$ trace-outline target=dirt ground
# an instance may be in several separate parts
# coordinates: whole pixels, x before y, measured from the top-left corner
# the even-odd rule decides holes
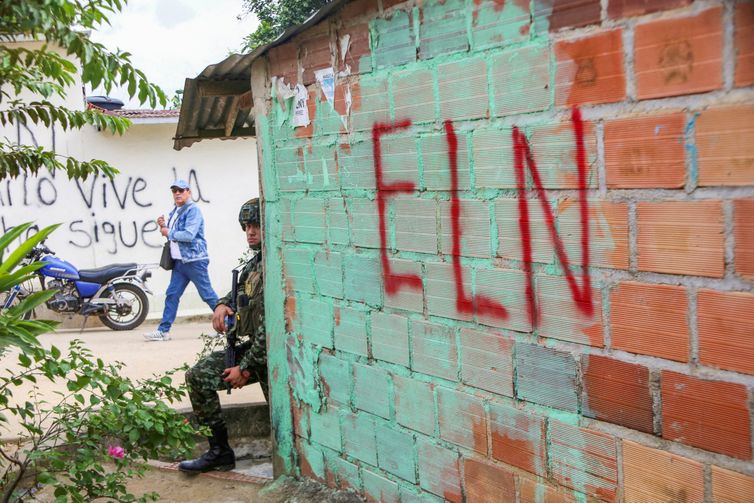
[[[186,475],[175,470],[152,468],[141,478],[132,479],[127,485],[129,492],[138,497],[146,493],[153,492],[159,493],[160,497],[157,501],[164,503],[242,503],[262,501],[257,496],[263,484],[251,482],[248,478],[240,477],[236,474],[205,474],[193,476]],[[35,495],[38,502],[42,503],[52,503],[54,499],[51,488],[46,488]]]
[[[160,494],[159,502],[164,503],[349,503],[362,503],[365,501],[353,493],[345,491],[335,491],[313,481],[298,481],[291,478],[283,478],[275,482],[263,482],[254,478],[231,472],[220,473],[218,472],[191,476],[178,472],[173,465],[166,468],[152,467],[143,478],[130,481],[127,485],[130,493],[138,496],[153,491]],[[50,490],[44,490],[37,494],[37,500],[41,503],[49,503],[53,501]]]
[[[72,339],[82,340],[95,357],[101,358],[107,363],[117,361],[124,362],[123,375],[133,379],[144,378],[161,374],[165,371],[179,367],[184,364],[192,365],[196,360],[205,343],[200,334],[214,333],[209,321],[198,321],[186,322],[178,321],[171,330],[172,340],[163,342],[148,342],[144,340],[143,333],[157,328],[155,323],[145,323],[136,330],[117,332],[104,328],[88,328],[82,332],[78,329],[62,329],[39,337],[42,344],[47,347],[54,345],[64,352]],[[228,395],[223,393],[219,394],[222,405],[263,402],[264,397],[258,383]],[[54,391],[65,391],[65,382],[53,384],[46,381],[39,384],[38,395],[41,399],[45,397],[54,398]],[[7,439],[17,436],[21,430],[15,422],[15,417],[11,417],[8,430],[0,430],[0,437]],[[9,370],[17,369],[16,357],[13,352],[3,356],[2,363]],[[31,392],[33,385],[26,383],[18,388],[16,396],[28,396]],[[190,409],[190,402],[186,397],[182,402],[174,405],[179,410]],[[183,381],[183,372],[174,377],[178,384]],[[221,345],[223,341],[213,338],[211,342]]]
[[[159,502],[168,503],[206,502],[219,503],[230,503],[260,501],[257,495],[262,486],[233,480],[225,480],[204,475],[191,477],[183,474],[154,469],[144,478],[132,480],[128,485],[131,494],[140,495],[153,490],[160,494]]]

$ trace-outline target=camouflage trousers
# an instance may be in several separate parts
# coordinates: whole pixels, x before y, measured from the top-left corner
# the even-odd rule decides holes
[[[222,414],[218,391],[225,392],[226,384],[222,379],[222,373],[226,367],[224,361],[225,353],[221,350],[210,354],[200,359],[192,368],[188,370],[185,377],[193,410],[200,424],[212,428],[225,426],[225,422]],[[248,369],[251,373],[247,386],[259,381],[265,397],[268,401],[267,370],[266,365],[257,365]],[[237,350],[236,362],[240,361],[244,353],[243,345]]]

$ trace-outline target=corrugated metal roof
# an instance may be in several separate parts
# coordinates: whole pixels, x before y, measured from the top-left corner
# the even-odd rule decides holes
[[[289,28],[275,40],[244,55],[235,54],[216,64],[210,65],[194,79],[186,79],[184,89],[182,106],[174,141],[174,149],[179,150],[201,140],[210,138],[229,139],[254,135],[254,116],[251,108],[252,100],[250,94],[251,64],[271,48],[281,44],[297,34],[316,24],[349,0],[336,0],[325,5],[303,23]],[[249,94],[240,100],[247,108],[238,109],[232,128],[228,128],[229,115],[237,108],[238,95],[208,95],[200,89],[210,89],[214,83],[218,83],[214,91],[223,86],[224,81],[229,86],[238,84],[242,90],[242,84],[246,83]]]
[[[253,54],[240,55],[234,54],[219,63],[207,66],[196,78],[186,79],[184,89],[182,104],[174,142],[174,149],[179,150],[203,139],[212,138],[229,139],[254,135],[250,90],[251,77],[250,73]]]

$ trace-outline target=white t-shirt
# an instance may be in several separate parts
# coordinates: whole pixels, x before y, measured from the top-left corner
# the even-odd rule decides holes
[[[179,247],[178,242],[170,240],[170,245],[171,255],[174,260],[182,260],[182,258]],[[169,220],[168,225],[169,230],[173,230],[172,229],[177,219],[179,211],[175,210]]]

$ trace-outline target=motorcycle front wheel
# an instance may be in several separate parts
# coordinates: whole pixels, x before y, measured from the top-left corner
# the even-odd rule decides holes
[[[146,317],[149,309],[149,302],[146,294],[142,289],[135,285],[128,283],[116,283],[113,287],[111,292],[105,294],[104,297],[116,299],[116,303],[107,305],[105,313],[100,315],[99,318],[104,325],[113,330],[118,331],[131,330],[141,325]]]
[[[12,293],[9,291],[0,292],[0,310],[2,310],[7,302],[8,298]],[[9,307],[10,308],[17,306],[21,301],[22,299],[17,295],[12,301]],[[29,311],[23,314],[23,320],[27,321],[31,319],[34,311]]]

